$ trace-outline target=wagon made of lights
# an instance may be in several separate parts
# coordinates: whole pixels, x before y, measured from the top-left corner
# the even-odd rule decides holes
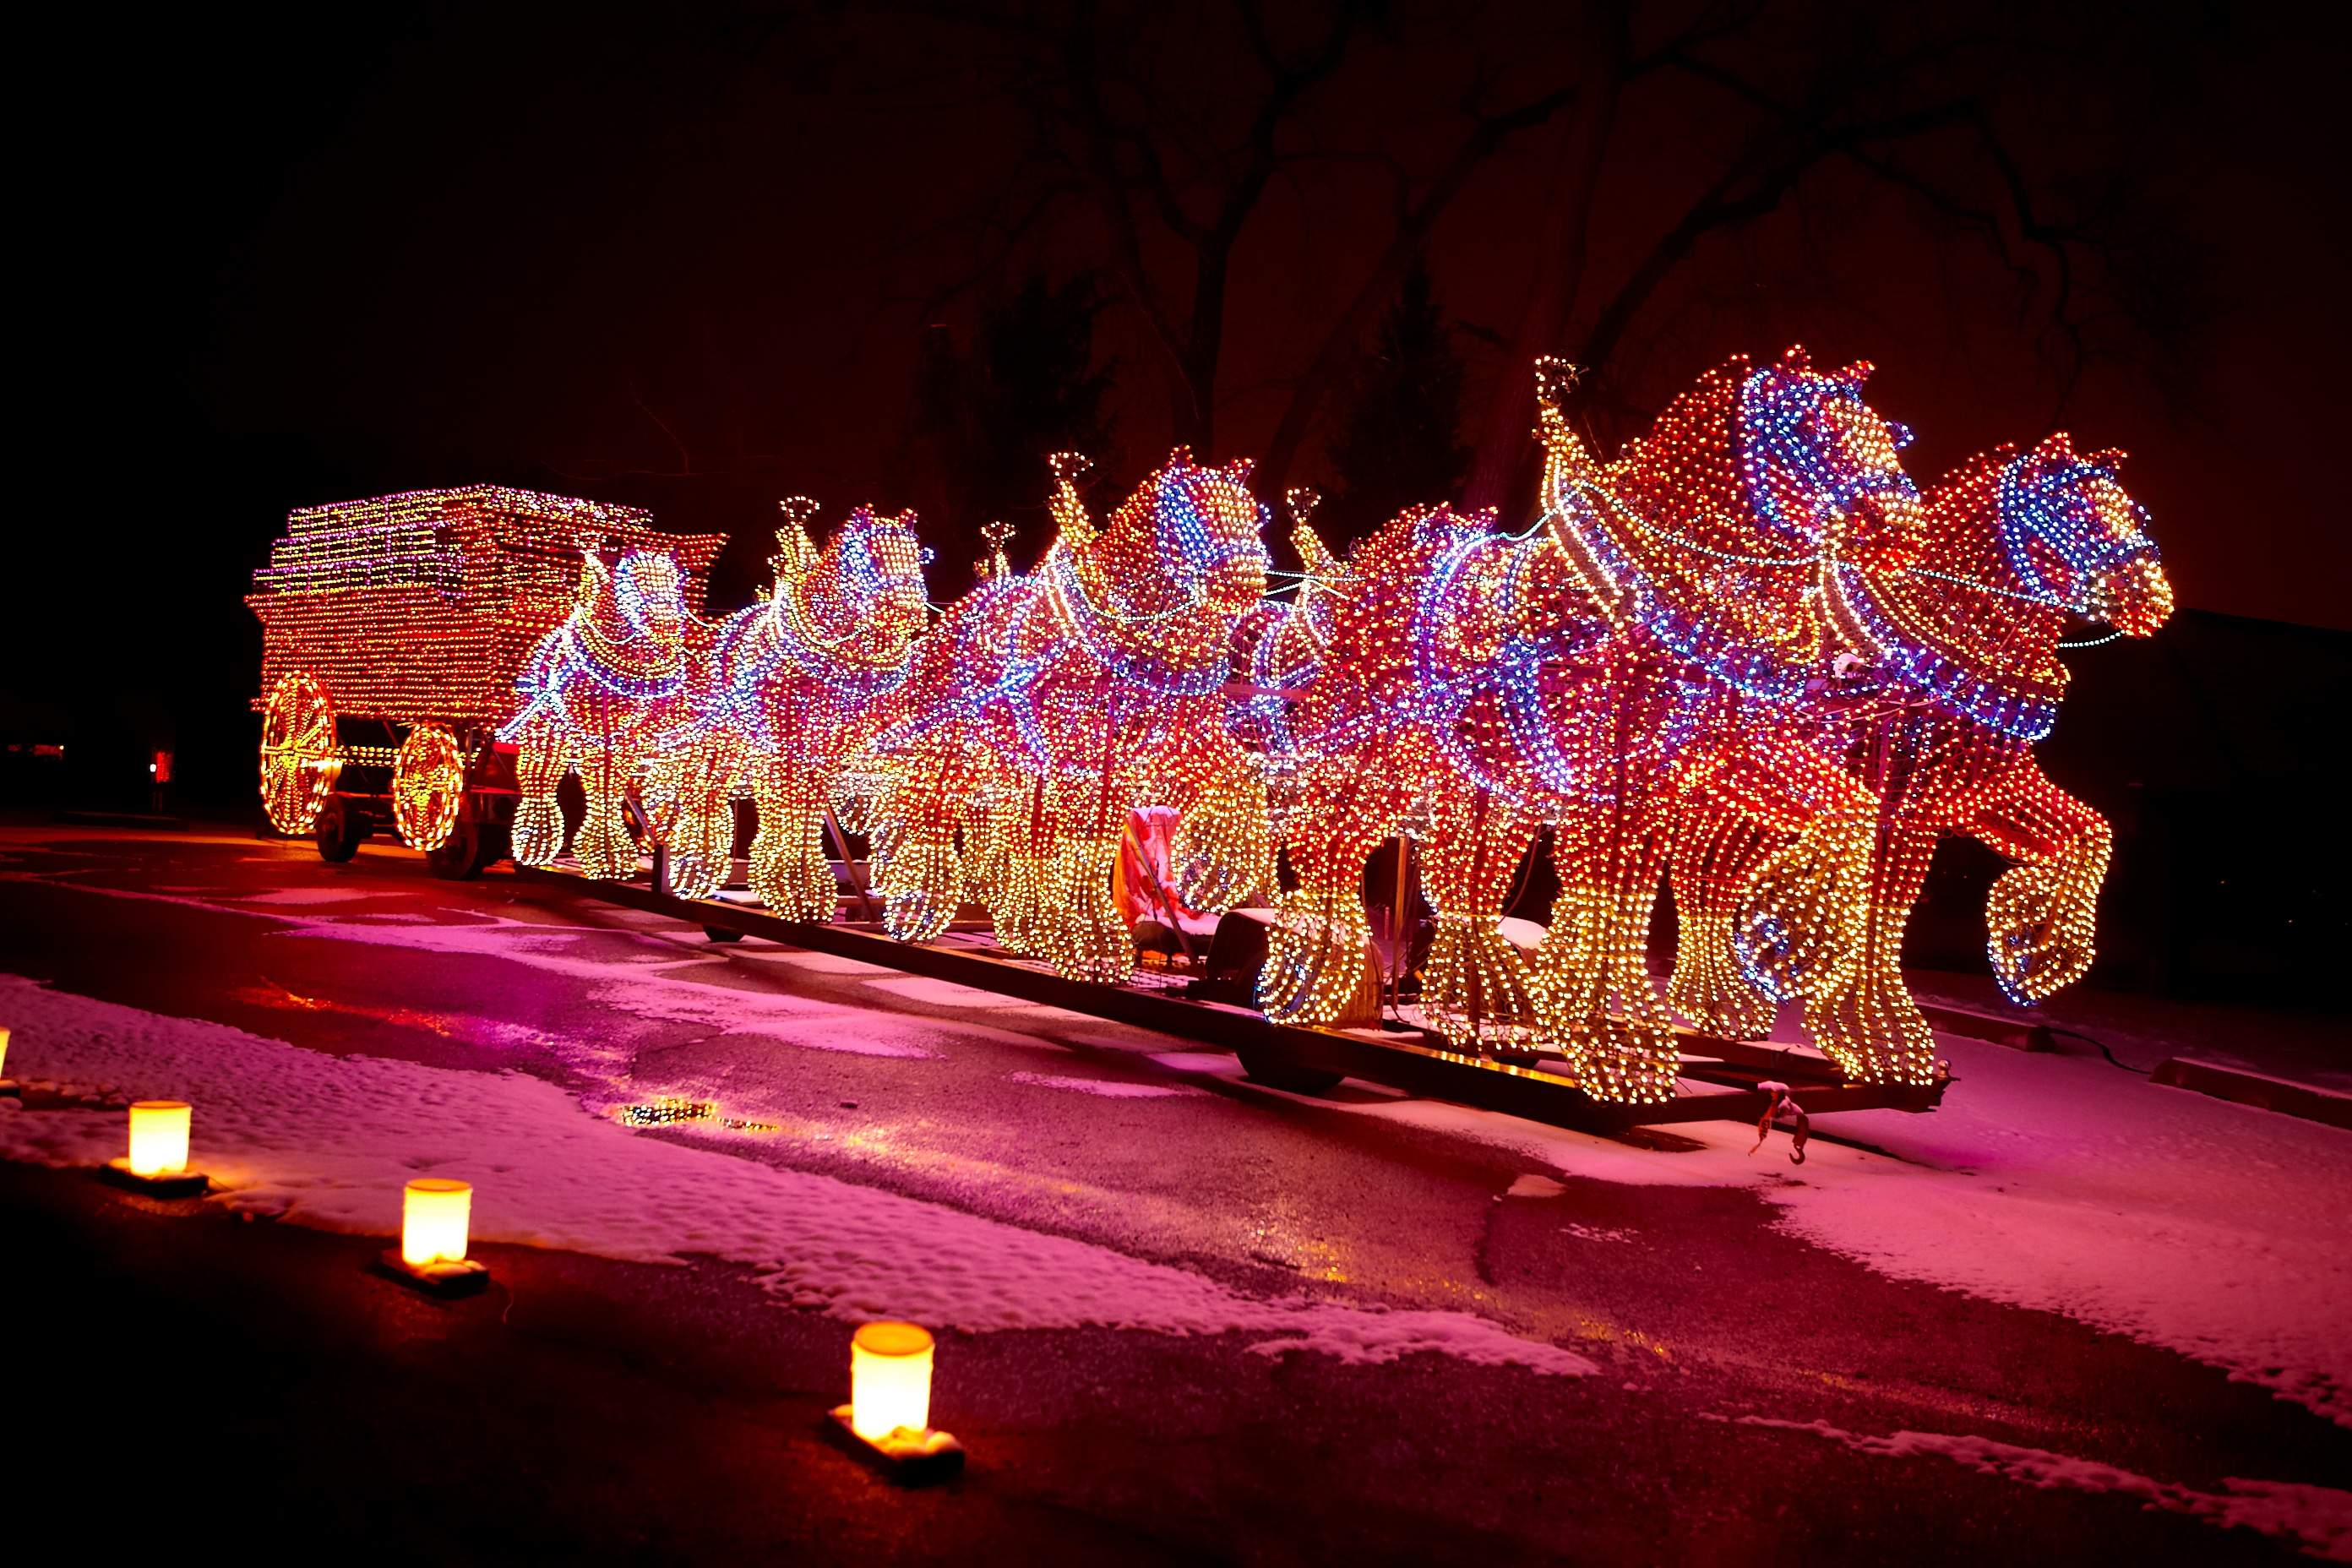
[[[725,536],[662,534],[644,510],[491,486],[412,492],[295,510],[246,600],[263,626],[259,787],[270,826],[288,835],[314,836],[322,858],[347,860],[369,834],[385,828],[425,855],[436,876],[469,877],[501,854],[516,801],[511,749],[495,742],[495,730],[516,708],[515,676],[528,652],[572,609],[584,550],[658,550],[677,561],[691,605],[702,603],[708,571]]]

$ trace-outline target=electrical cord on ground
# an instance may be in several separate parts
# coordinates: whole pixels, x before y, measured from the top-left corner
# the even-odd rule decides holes
[[[2110,1064],[2121,1069],[2144,1077],[2151,1076],[2153,1069],[2140,1068],[2120,1061],[2104,1042],[2095,1037],[2072,1027],[2044,1021],[2042,1026],[2053,1034],[2065,1036],[2089,1043],[2101,1053]]]

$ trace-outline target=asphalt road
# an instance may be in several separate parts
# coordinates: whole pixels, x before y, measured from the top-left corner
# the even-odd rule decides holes
[[[1600,1362],[1601,1375],[1568,1379],[1422,1354],[1384,1367],[1251,1354],[1237,1340],[1094,1330],[987,1332],[944,1346],[939,1415],[973,1450],[971,1473],[943,1490],[898,1491],[818,1437],[821,1414],[841,1396],[848,1324],[784,1308],[726,1266],[656,1268],[523,1247],[483,1247],[502,1288],[469,1303],[428,1303],[365,1273],[380,1242],[158,1205],[68,1173],[1,1165],[0,1367],[16,1504],[71,1521],[92,1552],[168,1539],[285,1560],[760,1560],[1732,1561],[2236,1560],[2281,1556],[2280,1543],[2107,1495],[2032,1488],[1932,1457],[1894,1458],[1726,1419],[1748,1414],[1865,1432],[1961,1432],[2083,1458],[2205,1489],[2231,1476],[2338,1485],[2352,1472],[2352,1434],[2194,1362],[2068,1321],[1885,1278],[1782,1232],[1752,1190],[1560,1181],[1510,1194],[1539,1163],[1493,1142],[1284,1097],[1157,1058],[1136,1032],[1044,1008],[1003,1006],[757,942],[718,948],[690,929],[503,877],[446,884],[377,845],[336,868],[300,847],[221,835],[113,834],[21,825],[0,834],[0,968],[112,1002],[228,1024],[310,1047],[486,1071],[521,1069],[592,1096],[722,1083],[726,1110],[785,1131],[711,1146],[1119,1249],[1260,1293],[1475,1310]],[[868,1007],[893,1029],[927,1019],[942,1045],[924,1058],[760,1047],[704,1020],[633,1026],[614,1062],[515,1042],[614,1034],[608,1011],[565,976],[506,957],[280,938],[278,923],[215,907],[293,889],[370,892],[369,913],[458,927],[494,919],[567,928],[572,957],[704,960],[667,973],[713,993],[793,994]],[[1066,1074],[1184,1091],[1125,1099],[1041,1089],[1037,1077]],[[169,1437],[125,1442],[134,1409],[173,1400]]]

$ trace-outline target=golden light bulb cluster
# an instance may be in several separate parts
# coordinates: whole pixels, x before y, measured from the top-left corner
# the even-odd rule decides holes
[[[395,760],[391,798],[395,824],[404,842],[414,848],[429,852],[446,844],[457,823],[467,790],[467,759],[457,736],[444,724],[428,721],[413,728],[402,742]]]
[[[349,763],[390,765],[393,820],[411,847],[431,850],[446,842],[459,817],[469,766],[492,727],[513,714],[515,677],[531,648],[572,611],[582,549],[660,550],[673,560],[695,599],[724,537],[661,535],[642,510],[491,486],[414,492],[295,510],[246,600],[263,626],[261,793],[270,821],[284,833],[308,833]],[[340,739],[351,723],[366,731],[360,745]]]
[[[1000,941],[1072,976],[1103,983],[1126,979],[1135,965],[1132,913],[1116,896],[1118,867],[1134,811],[1157,805],[1177,812],[1178,900],[1222,910],[1262,891],[1272,880],[1272,843],[1261,776],[1223,721],[1229,647],[1235,623],[1264,599],[1266,567],[1259,507],[1247,487],[1247,464],[1203,467],[1180,449],[1098,526],[1076,488],[1087,466],[1068,453],[1053,459],[1055,541],[1028,574],[995,574],[942,615],[860,764],[891,775],[873,797],[872,824],[887,928],[908,940],[935,934],[966,895],[984,905]]]
[[[562,825],[555,791],[567,771],[580,779],[586,812],[573,837],[572,853],[591,877],[625,880],[637,870],[639,851],[626,812],[643,768],[688,717],[688,636],[695,617],[687,604],[683,576],[668,553],[637,549],[608,562],[598,552],[583,553],[572,611],[531,650],[516,682],[527,700],[499,733],[517,745],[517,778],[520,795],[512,830],[512,853],[521,865],[546,864],[561,851]]]
[[[1861,400],[1867,365],[1822,373],[1798,349],[1761,369],[1737,359],[1707,374],[1613,463],[1596,460],[1548,398],[1543,515],[1522,533],[1436,508],[1401,515],[1338,564],[1311,568],[1322,601],[1311,624],[1300,606],[1253,621],[1243,667],[1297,692],[1276,722],[1268,703],[1241,705],[1248,734],[1280,736],[1298,795],[1282,815],[1282,840],[1299,885],[1283,897],[1258,994],[1273,1016],[1328,1023],[1348,1009],[1365,932],[1356,883],[1370,850],[1416,812],[1436,934],[1423,974],[1424,1013],[1450,1038],[1556,1050],[1596,1097],[1652,1101],[1672,1095],[1680,1050],[1646,964],[1655,889],[1671,869],[1683,927],[1671,1000],[1703,1026],[1746,1037],[1769,1028],[1775,996],[1801,997],[1814,1037],[1851,1074],[1881,1081],[1927,1082],[1934,1058],[1899,978],[1899,930],[1926,864],[1906,815],[1916,773],[1938,779],[1943,812],[2030,858],[1998,886],[1989,911],[1994,967],[2019,995],[2045,994],[2087,963],[2090,902],[2105,864],[2105,827],[2021,765],[2060,614],[2137,595],[2137,620],[2152,626],[2167,601],[2135,508],[2113,488],[2113,464],[2044,443],[2026,474],[2005,460],[1999,486],[1970,477],[1979,501],[1999,488],[2010,510],[1920,496],[1898,461],[1908,436]],[[1538,825],[1549,827],[1561,891],[1531,964],[1497,930],[1513,876]],[[1939,699],[2010,740],[1955,747],[1916,710]],[[1881,725],[1874,763],[1856,755],[1873,721]]]
[[[2093,960],[2095,902],[2109,858],[2110,829],[2097,812],[2048,781],[2031,752],[2052,721],[2067,676],[2058,656],[2068,616],[2109,620],[2127,635],[2149,635],[2168,614],[2172,598],[2139,510],[2116,483],[2120,454],[2077,455],[2063,434],[2021,455],[2006,448],[1965,461],[1926,496],[1927,540],[1918,561],[1895,570],[1848,569],[1838,574],[1832,605],[1847,637],[1867,653],[1824,677],[1834,700],[1829,721],[1845,767],[1871,793],[1870,836],[1851,852],[1858,921],[1852,963],[1805,995],[1807,1026],[1821,1047],[1855,1076],[1918,1082],[1933,1071],[1932,1037],[1900,974],[1904,933],[1941,837],[1971,836],[2020,864],[2000,876],[1987,897],[1988,957],[2011,999],[2031,1004],[2080,977]],[[1689,795],[1677,820],[1673,890],[1683,915],[1671,995],[1688,1016],[1734,1038],[1758,1034],[1769,1018],[1769,998],[1748,980],[1732,950],[1738,908],[1787,836],[1763,824],[1752,828],[1701,794]]]
[[[789,920],[830,921],[837,910],[837,886],[826,841],[832,794],[852,754],[870,740],[913,668],[913,647],[929,620],[924,551],[916,538],[914,514],[893,517],[858,508],[820,549],[807,531],[817,503],[795,497],[782,502],[772,584],[754,605],[689,634],[684,709],[648,761],[645,796],[653,833],[670,848],[671,889],[689,898],[715,893],[730,862],[736,798],[755,802],[756,829],[748,858],[748,883],[762,903]]]
[[[280,824],[305,821],[335,782],[338,664],[287,641],[377,616],[349,678],[365,703],[407,680],[394,813],[411,843],[439,843],[456,821],[484,671],[510,660],[501,735],[518,746],[515,858],[541,864],[562,850],[555,784],[577,773],[589,802],[574,851],[595,876],[635,874],[624,804],[636,802],[682,895],[715,893],[730,865],[739,799],[757,808],[747,879],[760,900],[793,920],[833,917],[842,828],[866,833],[884,929],[927,941],[977,902],[1004,946],[1089,982],[1132,974],[1135,920],[1275,902],[1257,999],[1277,1020],[1361,1024],[1378,999],[1362,878],[1381,842],[1412,839],[1435,921],[1420,994],[1429,1026],[1470,1050],[1554,1054],[1594,1097],[1652,1103],[1673,1096],[1682,1057],[1674,1012],[1725,1037],[1765,1033],[1781,999],[1798,999],[1814,1040],[1853,1078],[1928,1083],[1933,1043],[1900,978],[1902,934],[1939,836],[1967,832],[2017,860],[1988,899],[1989,956],[2013,997],[2037,1000],[2085,969],[2110,836],[2097,814],[2049,784],[2032,757],[2064,689],[2061,634],[2071,616],[2147,636],[2170,609],[2170,591],[2113,453],[2077,454],[2064,437],[1971,460],[1923,496],[1900,463],[1908,435],[1864,400],[1867,364],[1822,371],[1795,348],[1761,366],[1737,357],[1706,373],[1613,460],[1591,452],[1559,405],[1570,368],[1540,365],[1541,513],[1523,528],[1437,506],[1408,510],[1339,558],[1314,532],[1312,492],[1290,492],[1296,580],[1268,595],[1264,520],[1244,464],[1207,467],[1181,449],[1099,521],[1080,495],[1083,458],[1054,457],[1053,540],[1030,572],[1014,573],[997,525],[976,588],[933,618],[913,519],[857,510],[819,546],[806,499],[783,501],[771,585],[751,607],[713,622],[697,613],[713,542],[651,535],[642,519],[501,491],[426,492],[298,516],[254,599],[278,651],[265,710],[264,794]],[[1501,925],[1526,857],[1546,840],[1560,888],[1541,943],[1523,952]],[[1662,994],[1648,968],[1656,894],[1670,881],[1680,922],[1674,974]],[[585,516],[621,547],[579,553],[551,542]],[[1171,850],[1129,842],[1144,811]]]

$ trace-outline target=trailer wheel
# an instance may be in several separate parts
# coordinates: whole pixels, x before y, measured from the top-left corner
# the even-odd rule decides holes
[[[354,857],[361,842],[368,836],[369,825],[364,816],[339,798],[331,797],[318,812],[314,837],[320,858],[331,863],[348,862]]]
[[[742,940],[743,932],[705,925],[703,929],[709,940],[714,942],[735,942]]]
[[[429,873],[440,879],[468,879],[479,875],[498,856],[497,831],[493,826],[469,819],[456,823],[441,844],[425,852]]]
[[[466,792],[466,761],[456,736],[444,725],[427,722],[416,725],[404,739],[395,757],[391,785],[393,817],[401,837],[410,847],[430,854],[443,847],[457,830]]]
[[[1236,1054],[1247,1080],[1289,1092],[1311,1095],[1325,1093],[1340,1082],[1344,1074],[1301,1067],[1264,1051],[1248,1047],[1236,1047]]]
[[[341,768],[333,705],[323,685],[309,672],[296,671],[280,678],[265,699],[259,759],[260,792],[269,821],[282,834],[299,837],[313,831]]]

